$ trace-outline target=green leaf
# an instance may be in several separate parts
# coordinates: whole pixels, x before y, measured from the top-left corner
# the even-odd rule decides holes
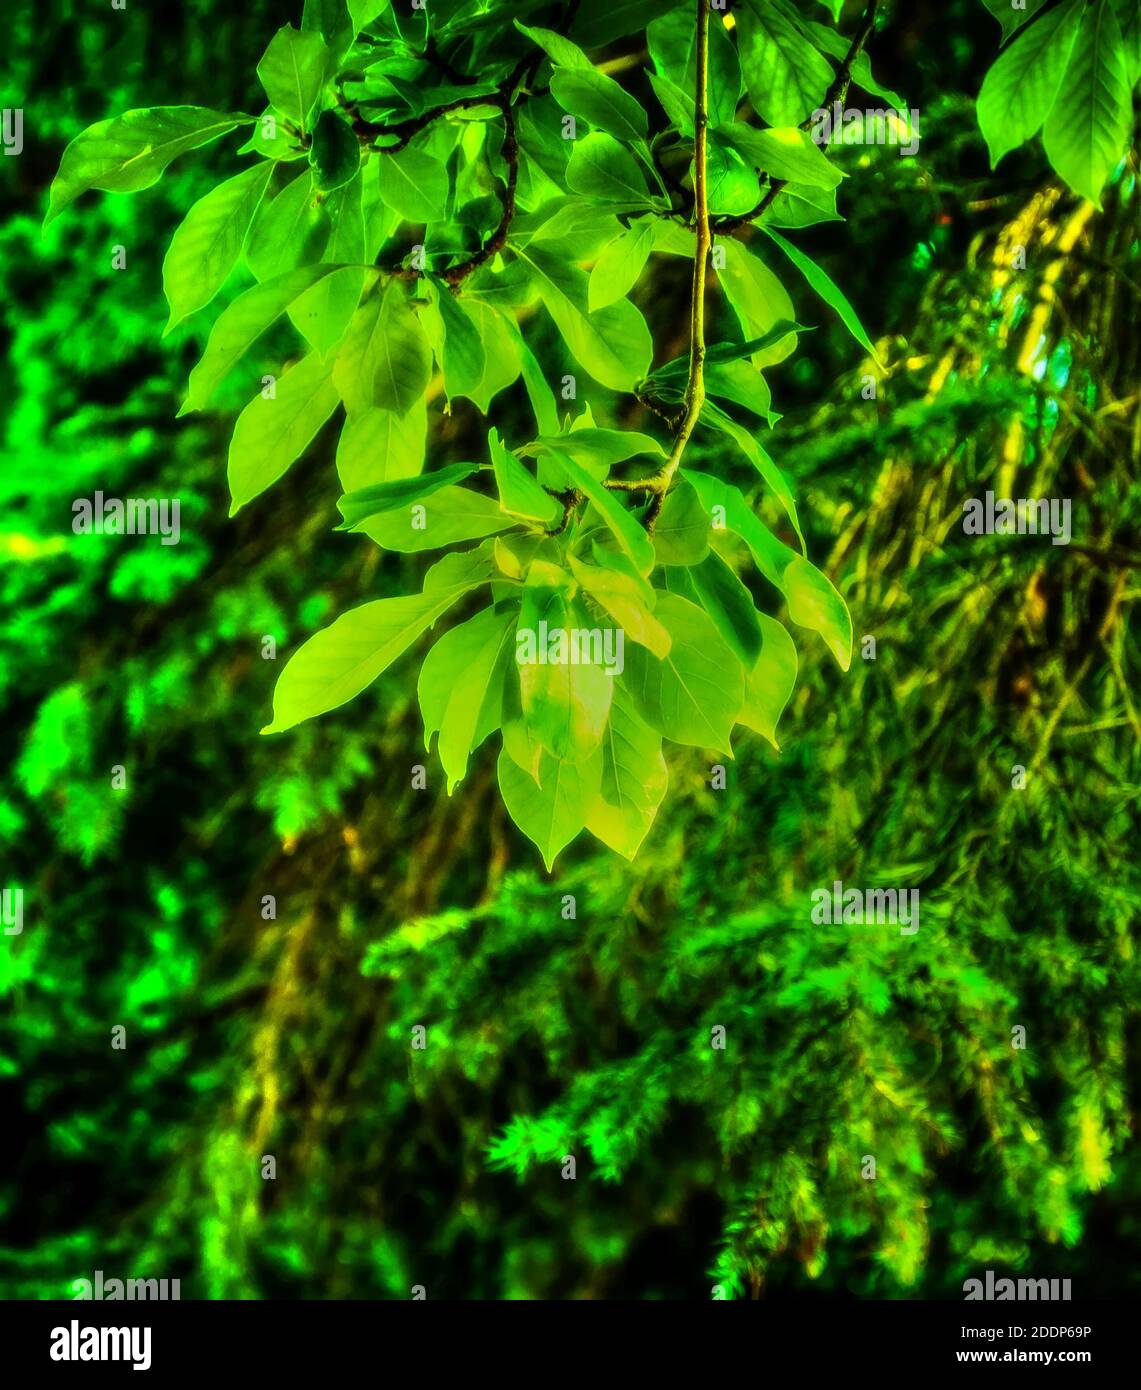
[[[342,488],[347,494],[378,483],[416,476],[423,470],[426,442],[426,403],[423,398],[404,416],[374,407],[346,420],[338,443],[336,466]]]
[[[592,69],[592,65],[588,57],[577,44],[554,31],[546,28],[525,25],[517,19],[513,21],[516,29],[528,37],[545,52],[554,64],[567,68]]]
[[[271,105],[284,116],[290,119],[304,131],[311,111],[317,101],[334,61],[332,54],[319,33],[295,30],[291,25],[285,25],[277,31],[257,66],[257,73]]]
[[[341,56],[351,45],[356,33],[364,25],[356,23],[347,0],[304,0],[302,24],[302,30],[320,33],[335,56]],[[388,4],[388,0],[364,7],[365,11],[372,10],[371,18]]]
[[[666,452],[661,444],[650,436],[636,431],[614,430],[590,426],[571,430],[565,433],[541,436],[520,451],[527,455],[558,452],[566,453],[600,481],[615,464],[645,454],[660,458],[666,458]]]
[[[1108,178],[1124,154],[1132,127],[1132,95],[1122,34],[1110,0],[1101,0],[1093,9],[1086,9],[1055,102],[1046,120],[1043,136],[1045,151],[1054,169],[1075,191],[1101,207],[1101,193]]]
[[[757,614],[762,632],[762,649],[753,666],[746,671],[745,698],[738,722],[758,732],[779,750],[776,734],[777,725],[794,689],[798,670],[798,660],[795,646],[785,627],[765,614]]]
[[[666,497],[653,534],[653,544],[657,561],[660,565],[687,566],[698,564],[705,558],[709,549],[710,520],[693,486],[684,480],[672,488]]]
[[[709,207],[711,212],[721,215],[741,215],[749,213],[759,204],[761,197],[759,181],[753,169],[736,149],[719,138],[718,132],[711,132],[707,148],[707,170]]]
[[[137,192],[155,184],[172,160],[184,153],[207,144],[240,125],[251,124],[255,118],[239,113],[224,113],[193,105],[135,109],[88,127],[67,145],[50,191],[49,209],[44,221],[45,229],[78,195],[91,188],[115,192]]]
[[[829,580],[806,559],[779,541],[751,509],[738,489],[710,475],[686,468],[682,475],[694,484],[703,505],[711,514],[714,529],[729,529],[746,542],[761,573],[785,595],[793,621],[820,634],[843,670],[847,670],[851,661],[852,623],[846,605]]]
[[[519,460],[503,446],[495,429],[489,432],[489,447],[502,510],[510,515],[549,526],[559,519],[562,509],[557,500],[544,490],[535,478]]]
[[[170,317],[164,336],[186,318],[210,302],[225,282],[237,263],[255,213],[272,172],[271,164],[252,167],[218,185],[195,204],[175,232],[163,262],[163,289],[170,307]]]
[[[710,397],[729,401],[742,406],[763,418],[772,426],[780,417],[771,410],[771,392],[762,374],[742,360],[707,365],[706,374],[706,390]]]
[[[1126,63],[1127,80],[1132,90],[1141,76],[1141,0],[1113,0],[1115,11],[1123,38]]]
[[[847,298],[820,266],[772,228],[762,224],[762,231],[780,247],[805,278],[813,290],[831,307],[835,310],[857,343],[866,349],[881,368],[883,363]]]
[[[671,636],[671,651],[662,661],[635,645],[626,654],[626,672],[622,679],[633,696],[640,716],[666,738],[681,744],[714,749],[731,754],[731,731],[740,713],[744,697],[744,674],[739,662],[706,613],[690,601],[663,590],[658,593],[655,615]]]
[[[782,582],[788,605],[789,615],[794,623],[821,634],[841,669],[847,670],[850,664],[852,641],[852,622],[846,604],[831,582],[803,556],[796,556],[784,572]]]
[[[775,127],[797,126],[820,106],[833,77],[832,67],[806,36],[798,16],[783,0],[748,0],[735,14],[739,40],[740,61],[749,95],[756,109],[768,125]]]
[[[766,337],[773,328],[782,323],[795,323],[795,316],[791,299],[773,272],[754,254],[737,241],[725,244],[725,264],[718,272],[718,280],[747,340]],[[759,368],[783,361],[796,347],[796,333],[790,332],[767,347],[756,351],[752,356],[753,364]]]
[[[641,574],[649,575],[655,563],[654,547],[634,516],[622,506],[617,497],[566,453],[559,450],[552,450],[551,457],[556,467],[561,470],[570,485],[585,495],[614,536],[619,547]]]
[[[652,88],[668,118],[669,122],[682,137],[692,140],[695,133],[696,110],[693,96],[679,88],[676,84],[656,73],[649,73],[648,77]]]
[[[289,310],[291,322],[324,357],[339,344],[348,328],[365,286],[375,278],[375,273],[365,267],[365,230],[361,199],[361,180],[358,176],[326,198],[326,205],[332,229],[322,260],[343,265],[343,270],[323,279],[301,296]]]
[[[438,754],[448,779],[448,795],[465,776],[470,753],[502,723],[503,667],[513,654],[516,613],[489,608],[449,631],[433,645],[421,668],[417,689],[425,730],[425,748],[430,749],[432,734],[439,730]]]
[[[999,57],[986,74],[979,94],[977,106],[979,123],[990,153],[991,167],[995,167],[1005,154],[1033,137],[1042,126],[1053,105],[1067,65],[1076,34],[1081,11],[1081,0],[1075,1],[1050,12],[1023,33]]]
[[[688,569],[687,573],[702,607],[748,672],[759,658],[762,646],[762,626],[750,592],[736,573],[716,551],[710,551],[702,561]]]
[[[1012,0],[984,0],[982,1],[1002,26],[1002,42],[1005,43],[1018,28],[1025,24],[1046,4],[1048,0],[1025,0],[1021,6],[1016,7]]]
[[[448,486],[411,505],[375,516],[359,529],[383,548],[402,553],[411,553],[440,548],[463,541],[492,536],[518,525],[516,520],[502,512],[496,500],[457,486]]]
[[[573,584],[568,573],[545,561],[535,560],[527,573],[516,634],[518,672],[522,713],[529,732],[554,758],[581,763],[597,751],[607,722],[615,680],[600,664],[573,661],[568,645],[561,659],[550,660],[550,640],[561,633],[566,644],[572,631],[589,630],[590,624],[568,597]]]
[[[190,374],[188,396],[179,412],[180,416],[205,406],[216,388],[242,356],[271,324],[313,284],[341,268],[331,263],[300,268],[254,286],[237,297],[223,312],[215,322],[202,357]]]
[[[380,153],[377,157],[380,198],[384,204],[408,222],[422,224],[441,220],[446,215],[449,181],[445,165],[435,156],[410,146],[395,154]]]
[[[383,513],[405,509],[441,490],[452,486],[479,471],[480,465],[473,463],[456,463],[426,474],[389,480],[346,494],[339,499],[338,506],[343,518],[341,530],[360,529],[361,524]]]
[[[310,154],[310,163],[313,168],[317,187],[324,192],[330,192],[346,184],[358,173],[360,164],[360,144],[351,127],[332,110],[325,110],[318,118],[314,129]]]
[[[826,189],[836,188],[845,177],[828,158],[807,132],[796,127],[756,130],[738,122],[715,131],[717,138],[728,142],[750,161],[751,166],[766,172],[774,178]]]
[[[578,764],[562,762],[544,751],[538,765],[538,781],[516,764],[506,751],[501,752],[497,766],[499,786],[507,812],[520,831],[538,847],[549,872],[558,855],[583,829],[601,785],[603,756],[600,748],[589,760]]]
[[[646,28],[647,47],[658,73],[686,94],[695,92],[697,64],[696,25],[689,7],[673,10],[652,21]],[[733,120],[742,92],[741,70],[734,44],[718,15],[713,14],[708,31],[708,112],[710,124],[716,126]]]
[[[638,716],[632,699],[619,683],[615,688],[610,717],[602,742],[602,770],[598,793],[588,810],[586,828],[605,844],[632,862],[654,820],[668,788],[669,773],[661,748],[661,736]]]
[[[670,635],[651,612],[648,600],[654,601],[655,593],[636,572],[629,574],[616,569],[585,563],[572,553],[566,556],[572,573],[581,586],[619,625],[629,639],[647,648],[659,659],[669,654]]]
[[[652,205],[652,200],[641,168],[628,149],[611,136],[595,130],[576,141],[566,171],[567,187],[584,197],[622,203],[632,208]]]
[[[330,377],[330,364],[322,362],[319,354],[311,353],[289,369],[277,380],[273,399],[259,393],[239,415],[229,449],[228,478],[231,495],[230,516],[282,476],[305,449],[338,405],[338,396]]]
[[[656,235],[655,218],[647,217],[633,222],[630,227],[606,247],[590,273],[588,292],[588,309],[591,314],[625,297],[638,281],[653,249]]]
[[[307,168],[295,175],[290,175],[291,181],[275,198],[262,200],[250,231],[246,248],[246,263],[258,281],[269,280],[301,265],[310,264],[320,260],[330,237],[331,228],[327,211],[319,199],[311,171]]]
[[[536,426],[541,433],[558,431],[558,415],[557,402],[538,361],[525,341],[517,324],[512,318],[507,324],[514,337],[516,349],[520,357],[525,388],[536,420]]]
[[[645,140],[648,133],[648,117],[643,107],[613,79],[593,68],[561,67],[553,73],[550,86],[552,94],[565,110],[594,127],[629,143]]]
[[[280,676],[274,691],[273,721],[260,732],[266,734],[282,732],[303,721],[343,705],[362,692],[475,584],[461,584],[435,592],[373,601],[345,613],[311,638],[292,656]]]
[[[793,491],[784,475],[750,431],[739,425],[715,404],[707,403],[700,418],[703,425],[715,429],[733,439],[741,451],[751,461],[770,489],[780,501],[794,528],[803,550],[805,545]]]
[[[464,308],[476,326],[485,354],[485,369],[478,388],[468,396],[483,414],[487,414],[491,402],[497,394],[518,379],[523,366],[520,335],[514,321],[490,305],[470,296],[464,296]]]
[[[794,229],[816,225],[825,222],[846,220],[837,211],[836,189],[822,189],[808,185],[791,182],[784,185],[766,211],[761,225],[769,225]]]
[[[486,354],[479,330],[465,307],[465,303],[454,295],[449,288],[430,282],[434,296],[444,326],[444,339],[441,365],[447,397],[464,396],[470,397],[478,390],[486,369]]]
[[[332,377],[351,415],[375,406],[403,415],[423,396],[432,375],[432,354],[429,340],[400,280],[393,279],[382,294],[373,297],[358,308],[338,352]]]
[[[599,383],[616,391],[628,392],[647,370],[652,356],[652,341],[643,316],[628,300],[622,300],[592,314],[587,312],[588,280],[584,272],[561,261],[533,245],[524,250],[516,248],[516,254],[533,269],[544,304],[576,362]]]

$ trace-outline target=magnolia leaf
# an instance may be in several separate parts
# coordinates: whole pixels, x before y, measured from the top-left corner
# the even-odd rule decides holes
[[[602,747],[582,763],[568,763],[542,751],[538,764],[538,781],[518,765],[505,749],[500,755],[497,768],[499,785],[505,806],[514,823],[539,849],[547,869],[551,870],[559,853],[579,835],[585,825],[601,786],[603,763]]]
[[[325,110],[318,118],[314,129],[310,154],[310,162],[314,172],[316,186],[324,192],[331,192],[347,183],[358,173],[360,164],[360,144],[350,125],[331,110]]]
[[[792,694],[798,672],[798,660],[795,646],[785,627],[767,615],[757,613],[762,635],[762,648],[754,664],[746,670],[745,698],[738,722],[759,733],[779,750],[776,732],[778,722]]]
[[[361,524],[383,513],[405,508],[465,479],[479,470],[480,465],[472,463],[457,463],[426,474],[386,481],[342,496],[337,505],[344,519],[340,530],[358,530]]]
[[[423,396],[432,375],[431,345],[401,281],[393,279],[382,294],[375,296],[358,307],[336,358],[332,376],[350,413],[355,413],[376,405],[402,416]]]
[[[338,444],[335,466],[344,493],[352,493],[379,483],[417,476],[422,470],[425,458],[427,425],[425,400],[421,398],[403,418],[394,412],[373,407],[346,420]]]
[[[453,484],[410,504],[374,516],[358,529],[385,549],[406,553],[437,549],[460,542],[492,536],[518,525],[518,520],[503,513],[496,500]]]
[[[632,646],[626,653],[626,671],[622,679],[633,696],[640,716],[663,736],[681,744],[719,750],[731,756],[731,730],[741,711],[744,697],[744,671],[730,647],[719,634],[711,618],[695,604],[676,594],[662,591],[657,596],[655,615],[671,636],[670,652],[660,661],[639,645]]]
[[[224,113],[193,105],[135,109],[90,126],[67,145],[50,191],[49,209],[44,221],[45,229],[61,211],[83,192],[92,188],[115,192],[137,192],[155,184],[172,160],[187,151],[203,146],[240,125],[251,124],[255,118],[241,113]]]
[[[275,686],[273,720],[261,733],[280,733],[303,721],[347,703],[366,688],[474,585],[468,583],[430,593],[371,601],[346,613],[309,639],[288,661]]]
[[[272,107],[298,125],[302,131],[306,130],[309,115],[320,94],[333,63],[333,55],[319,33],[295,30],[291,25],[285,25],[277,31],[257,66],[257,74]]]
[[[618,684],[615,689],[609,721],[602,742],[602,771],[598,792],[588,811],[585,827],[596,837],[629,860],[633,860],[654,820],[668,788],[669,773],[661,748],[661,736],[640,718],[630,695]]]
[[[795,11],[782,0],[746,0],[735,14],[738,33],[741,66],[751,100],[766,123],[774,127],[797,126],[820,106],[833,77],[832,67],[808,38]]]
[[[868,351],[878,365],[883,366],[882,360],[863,327],[849,301],[821,267],[773,229],[762,224],[762,230],[781,248],[819,296],[835,310],[855,340]]]
[[[266,329],[306,290],[319,280],[341,268],[331,263],[300,268],[254,286],[237,297],[223,312],[215,322],[202,357],[190,374],[188,396],[179,412],[179,416],[204,407],[216,388],[240,358]]]
[[[1081,13],[1081,0],[1068,4],[1050,12],[1021,34],[999,57],[988,71],[979,94],[977,106],[979,123],[988,146],[992,169],[1009,152],[1034,136],[1041,128],[1053,105],[1070,57]]]
[[[494,428],[489,435],[489,448],[499,494],[502,511],[516,517],[549,526],[561,516],[562,509],[558,501],[548,493],[522,463],[504,447]]]
[[[411,223],[424,224],[443,218],[446,210],[449,184],[446,168],[440,160],[420,149],[409,147],[395,154],[382,153],[377,156],[380,198],[385,205]]]
[[[1132,127],[1132,96],[1123,39],[1111,0],[1099,0],[1094,8],[1085,10],[1056,99],[1046,119],[1043,137],[1046,154],[1057,173],[1077,192],[1100,207],[1102,188],[1125,152]]]
[[[229,447],[228,478],[231,495],[230,516],[281,477],[302,453],[338,405],[338,395],[330,377],[330,363],[323,363],[318,353],[311,353],[290,368],[276,381],[272,398],[260,392],[239,415]]]
[[[654,246],[656,231],[654,217],[648,217],[632,223],[630,227],[605,248],[590,273],[588,293],[588,309],[593,313],[625,297],[638,281]]]
[[[503,665],[512,655],[516,614],[489,608],[448,632],[433,645],[421,668],[417,689],[425,730],[425,748],[430,748],[433,732],[439,731],[438,752],[448,779],[448,795],[465,776],[470,752],[501,725],[503,693]]]
[[[186,318],[210,302],[227,279],[239,260],[253,219],[272,173],[272,164],[252,167],[218,185],[194,204],[174,234],[163,262],[163,289],[170,307],[170,317],[164,336]]]

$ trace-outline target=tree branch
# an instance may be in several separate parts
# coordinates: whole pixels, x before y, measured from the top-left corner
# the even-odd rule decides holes
[[[852,68],[874,30],[878,0],[869,0],[859,28],[853,39],[846,56],[833,82],[825,96],[821,109],[828,110],[836,101],[845,102],[852,78]],[[757,206],[745,214],[717,218],[713,229],[718,233],[728,233],[752,222],[769,208],[786,185],[788,180],[770,180],[765,192]],[[801,123],[801,129],[808,129],[812,123],[812,115]]]

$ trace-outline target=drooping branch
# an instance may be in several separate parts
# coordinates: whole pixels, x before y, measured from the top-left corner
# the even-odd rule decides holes
[[[842,104],[846,99],[852,78],[852,70],[874,29],[879,0],[869,0],[858,30],[841,65],[824,99],[822,109],[827,110],[838,101]],[[771,178],[764,194],[756,207],[744,214],[717,218],[713,229],[720,234],[728,233],[754,221],[769,208],[789,180]],[[812,123],[812,115],[801,123],[801,129],[808,129]]]

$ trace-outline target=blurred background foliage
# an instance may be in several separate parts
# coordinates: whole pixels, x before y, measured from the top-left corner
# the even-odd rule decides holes
[[[337,493],[328,431],[284,483],[228,523],[223,455],[233,412],[174,422],[187,371],[204,344],[198,320],[164,342],[160,264],[171,230],[216,176],[238,166],[232,140],[181,161],[143,196],[89,196],[39,239],[47,189],[64,143],[84,125],[132,106],[186,102],[248,109],[257,56],[297,6],[189,0],[154,11],[19,0],[6,19],[3,101],[25,109],[25,153],[0,160],[0,321],[5,367],[0,512],[0,882],[25,888],[25,932],[0,939],[0,1294],[67,1297],[76,1277],[181,1277],[183,1297],[404,1297],[649,1298],[767,1293],[950,1298],[981,1268],[1072,1278],[1075,1298],[1137,1288],[1141,1169],[1128,1148],[1136,1112],[1139,722],[1134,604],[1141,595],[1139,201],[1133,165],[1120,169],[1100,215],[1055,186],[1035,144],[990,174],[971,105],[1000,33],[978,0],[893,5],[872,49],[878,76],[921,110],[921,155],[842,150],[846,220],[804,235],[877,337],[888,365],[871,402],[845,332],[805,302],[806,350],[774,374],[774,456],[797,479],[811,554],[844,591],[856,621],[857,659],[846,677],[809,648],[777,755],[757,737],[740,744],[723,793],[697,750],[671,750],[672,797],[634,867],[580,840],[549,878],[504,816],[488,756],[452,800],[432,758],[427,792],[410,790],[410,766],[425,759],[411,678],[400,666],[349,707],[277,740],[260,739],[278,663],[260,658],[263,635],[283,654],[336,611],[414,584],[416,564],[332,531]],[[962,536],[961,501],[985,492],[1072,498],[1074,544]],[[182,543],[72,536],[71,502],[95,491],[182,499]],[[921,889],[921,932],[810,924],[810,891],[834,881]],[[685,320],[685,272],[668,264],[639,290],[656,334]],[[440,424],[437,458],[460,457],[479,421],[458,409]]]

